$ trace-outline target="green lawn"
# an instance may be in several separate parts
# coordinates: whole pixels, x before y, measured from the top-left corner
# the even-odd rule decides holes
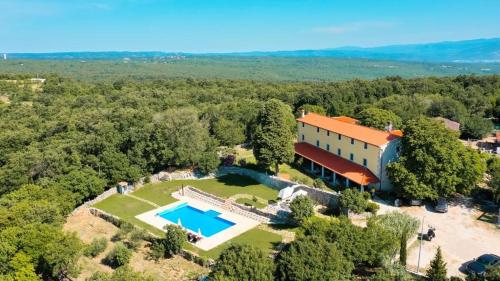
[[[266,205],[261,203],[261,202],[251,200],[253,199],[246,198],[240,198],[236,200],[236,204],[237,203],[245,205],[254,206],[256,208],[260,209],[265,207]]]
[[[174,202],[176,200],[170,196],[171,193],[177,190],[183,185],[190,185],[204,191],[220,197],[225,198],[238,194],[246,194],[252,196],[256,196],[266,200],[275,200],[278,195],[278,191],[267,186],[263,185],[248,177],[237,175],[229,175],[218,178],[202,180],[179,180],[164,182],[157,184],[148,184],[132,194],[155,203],[161,206]]]
[[[282,239],[280,235],[263,230],[258,228],[254,228],[222,244],[211,250],[207,251],[202,251],[200,250],[196,251],[200,256],[204,257],[217,258],[224,249],[228,247],[232,244],[247,244],[252,245],[262,250],[267,253],[270,253],[278,243],[281,243]]]
[[[135,218],[136,215],[143,213],[150,210],[155,209],[155,207],[151,205],[131,197],[119,194],[115,194],[104,200],[95,204],[94,207],[116,216],[128,222],[143,228],[147,230],[156,235],[160,236],[164,235],[162,231],[154,227]]]
[[[183,180],[159,183],[160,184],[148,184],[133,193],[134,196],[140,197],[160,205],[165,205],[176,201],[169,195],[175,191],[183,184],[188,184],[221,197],[227,197],[237,194],[245,194],[254,195],[267,200],[275,199],[278,193],[276,190],[260,184],[249,178],[236,175],[229,175],[218,179],[200,180]],[[133,224],[143,228],[158,236],[162,236],[164,232],[135,218],[135,216],[155,208],[156,207],[131,197],[119,194],[115,194],[104,200],[94,205],[94,207],[105,211]],[[192,251],[206,258],[217,258],[222,250],[229,246],[232,243],[245,243],[253,245],[269,252],[273,249],[275,244],[281,242],[282,238],[280,235],[256,228],[254,228],[227,242],[209,251],[203,251],[190,244],[186,244],[185,249]]]
[[[142,198],[157,204],[161,206],[167,205],[176,201],[178,201],[170,195],[179,189],[183,184],[187,184],[186,181],[169,181],[153,184],[148,184],[140,188],[136,191],[131,194]]]

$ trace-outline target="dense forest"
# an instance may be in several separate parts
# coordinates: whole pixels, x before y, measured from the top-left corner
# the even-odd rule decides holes
[[[248,79],[264,81],[336,81],[359,78],[372,79],[396,75],[406,78],[414,78],[432,76],[483,75],[500,74],[500,63],[494,63],[420,62],[351,58],[309,57],[242,57],[220,56],[191,56],[185,57],[181,55],[163,56],[148,58],[134,57],[134,53],[125,59],[102,58],[62,59],[14,59],[0,60],[0,73],[25,73],[38,74],[43,76],[52,73],[84,81],[109,81],[121,78],[145,79],[200,78],[239,79]]]
[[[217,151],[220,146],[230,146],[254,140],[259,112],[266,101],[277,99],[288,105],[296,115],[301,107],[323,112],[329,115],[348,115],[379,128],[389,117],[397,127],[410,126],[422,116],[441,116],[463,123],[461,134],[463,138],[479,138],[492,132],[494,121],[500,119],[500,76],[461,76],[453,77],[404,79],[400,77],[390,77],[371,80],[354,80],[338,82],[262,82],[246,80],[202,79],[135,80],[123,79],[106,82],[83,82],[55,75],[47,76],[44,84],[32,84],[28,79],[30,75],[5,75],[0,77],[0,274],[15,281],[17,273],[40,274],[46,279],[70,276],[81,245],[75,236],[63,233],[60,228],[65,216],[77,205],[99,194],[108,187],[120,180],[133,181],[170,166],[181,167],[198,167],[201,172],[214,171],[220,162]],[[301,243],[319,243],[305,234],[303,240],[289,246],[300,251]],[[288,270],[286,263],[279,266],[284,273]],[[372,263],[360,258],[359,263]],[[283,260],[296,258],[283,256]]]

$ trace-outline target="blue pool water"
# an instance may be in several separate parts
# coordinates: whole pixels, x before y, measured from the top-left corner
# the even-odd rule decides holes
[[[188,203],[184,203],[177,206],[157,214],[161,217],[175,224],[178,224],[180,218],[181,225],[195,233],[201,230],[201,234],[206,237],[209,237],[234,225],[234,223],[219,217],[220,213],[213,210],[209,210],[205,212],[188,205]]]

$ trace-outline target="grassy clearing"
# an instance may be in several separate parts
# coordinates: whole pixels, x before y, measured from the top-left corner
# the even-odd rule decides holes
[[[151,205],[131,197],[119,194],[115,194],[104,200],[95,204],[94,207],[116,216],[128,222],[145,229],[156,235],[160,236],[164,235],[162,231],[154,227],[135,218],[136,215],[143,213],[150,210],[154,209],[155,207]]]
[[[147,200],[157,204],[161,206],[167,205],[176,201],[178,201],[170,195],[179,189],[184,183],[188,181],[171,181],[169,182],[163,182],[155,184],[148,184],[142,187],[136,191],[132,193],[133,195]]]
[[[280,235],[263,230],[258,228],[254,228],[226,242],[211,250],[207,251],[202,251],[198,250],[197,252],[200,256],[204,257],[217,258],[221,252],[232,244],[247,244],[252,245],[262,250],[267,253],[269,253],[274,249],[277,244],[281,243],[282,239]]]
[[[250,178],[238,175],[229,175],[218,178],[203,180],[179,180],[154,184],[148,184],[132,194],[155,203],[161,206],[174,202],[176,200],[169,195],[178,189],[183,185],[190,185],[204,191],[223,198],[228,198],[237,194],[243,194],[260,197],[266,200],[275,200],[278,195],[278,191],[267,186],[261,184]]]

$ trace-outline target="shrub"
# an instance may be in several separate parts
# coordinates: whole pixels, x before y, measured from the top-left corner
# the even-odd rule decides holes
[[[141,229],[133,229],[129,234],[129,238],[127,242],[126,243],[129,248],[133,250],[136,250],[140,245],[141,241],[145,239],[147,237],[147,233],[145,230]]]
[[[248,164],[247,163],[245,159],[240,159],[238,162],[239,166],[244,167]]]
[[[297,197],[291,202],[290,207],[291,211],[290,218],[292,222],[298,225],[302,225],[305,220],[313,216],[314,214],[313,203],[311,199],[309,197],[301,195]]]
[[[165,246],[162,240],[154,240],[150,247],[149,257],[153,260],[157,261],[161,258],[164,258],[166,250],[165,251]]]
[[[406,214],[398,212],[392,212],[370,218],[368,225],[376,224],[380,226],[390,232],[396,237],[401,237],[402,233],[406,231],[408,235],[407,237],[409,238],[416,234],[420,225],[419,220]]]
[[[318,189],[326,189],[326,185],[322,179],[320,178],[316,178],[315,180],[314,178],[313,186]]]
[[[163,242],[165,250],[165,256],[171,257],[172,256],[179,253],[181,250],[183,245],[187,240],[187,236],[185,231],[177,225],[173,225],[169,224],[165,228],[167,232],[166,233]]]
[[[367,208],[368,203],[367,199],[363,193],[355,189],[345,189],[341,194],[339,198],[339,207],[342,209],[346,209],[355,213],[360,213],[364,212]]]
[[[366,211],[371,213],[375,215],[376,215],[378,211],[380,208],[381,207],[377,204],[373,202],[368,202],[367,206]]]
[[[114,268],[115,268],[128,264],[130,260],[132,253],[122,242],[117,242],[114,247],[111,251],[106,257],[104,261],[105,263],[106,264]]]
[[[84,255],[88,257],[96,257],[106,249],[108,243],[107,238],[104,237],[100,238],[94,238],[91,243],[91,244],[86,247],[84,251]]]

